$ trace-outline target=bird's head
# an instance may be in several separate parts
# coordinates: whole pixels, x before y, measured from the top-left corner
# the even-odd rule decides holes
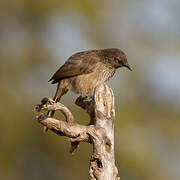
[[[125,67],[132,71],[132,70],[129,64],[128,63],[125,53],[119,49],[105,49],[101,51],[103,52],[102,53],[105,58],[106,62],[107,62],[111,65],[116,69],[120,68],[121,67]]]

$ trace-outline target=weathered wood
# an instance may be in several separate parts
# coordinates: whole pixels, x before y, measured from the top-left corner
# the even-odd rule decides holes
[[[115,119],[114,100],[114,96],[112,91],[106,84],[102,84],[95,89],[94,95],[92,99],[80,97],[76,100],[76,104],[84,109],[86,109],[91,117],[91,123],[87,126],[81,125],[76,123],[72,114],[69,109],[60,103],[54,103],[50,100],[46,99],[42,100],[42,104],[35,106],[36,111],[46,110],[44,111],[53,110],[59,110],[63,113],[66,118],[66,121],[59,120],[52,118],[48,117],[47,115],[41,114],[37,117],[38,122],[47,127],[51,130],[57,134],[62,136],[66,136],[70,138],[71,144],[70,152],[72,153],[78,146],[80,142],[85,142],[92,143],[93,147],[93,153],[90,159],[90,167],[89,174],[91,180],[119,180],[117,167],[115,166],[114,147],[114,123]]]

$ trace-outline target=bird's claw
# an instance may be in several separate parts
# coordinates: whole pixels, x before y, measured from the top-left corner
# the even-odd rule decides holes
[[[49,98],[49,101],[48,101],[50,105],[53,105],[55,102],[53,99]]]
[[[55,103],[55,101],[53,99],[45,97],[45,99],[44,97],[41,101],[42,105],[44,105],[48,103],[51,105]]]
[[[49,98],[46,97],[41,100],[42,105],[44,105],[48,103],[49,99]]]
[[[45,97],[45,99],[44,97],[41,101],[41,104],[38,104],[34,107],[34,111],[39,112],[42,110],[44,110],[46,108],[47,104],[53,105],[55,102],[53,99]]]

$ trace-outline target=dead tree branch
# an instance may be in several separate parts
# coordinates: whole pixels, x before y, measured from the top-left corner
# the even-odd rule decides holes
[[[87,126],[81,125],[75,122],[74,118],[72,114],[69,109],[60,103],[55,103],[51,100],[46,98],[43,99],[41,104],[36,105],[35,110],[37,111],[46,110],[44,111],[54,110],[61,111],[65,117],[66,121],[51,118],[44,114],[37,115],[37,120],[44,126],[61,136],[65,136],[70,138],[71,144],[70,152],[72,153],[78,146],[80,142],[87,142],[93,144],[93,153],[90,160],[90,167],[89,174],[91,180],[119,180],[118,171],[115,165],[114,148],[114,123],[115,117],[114,102],[114,98],[112,90],[104,83],[96,88],[93,99],[91,99],[80,97],[76,100],[76,104],[81,107],[87,111],[91,118],[91,123]]]

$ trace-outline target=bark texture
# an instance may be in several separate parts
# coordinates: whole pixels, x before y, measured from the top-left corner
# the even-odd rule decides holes
[[[54,103],[51,99],[45,98],[40,102],[42,103],[35,106],[35,110],[38,112],[42,110],[48,111],[53,110],[61,111],[65,115],[66,121],[51,118],[44,114],[37,115],[36,117],[38,121],[43,125],[57,134],[61,136],[65,136],[70,138],[71,145],[70,152],[73,153],[78,146],[80,142],[87,142],[92,144],[93,148],[93,153],[90,159],[90,167],[89,174],[91,180],[119,180],[117,167],[115,166],[114,147],[114,123],[115,119],[114,100],[113,92],[106,84],[102,84],[95,89],[94,95],[92,99],[80,96],[76,101],[76,104],[87,111],[91,118],[91,122],[88,126],[80,125],[75,121],[73,116],[69,109],[60,103]]]

